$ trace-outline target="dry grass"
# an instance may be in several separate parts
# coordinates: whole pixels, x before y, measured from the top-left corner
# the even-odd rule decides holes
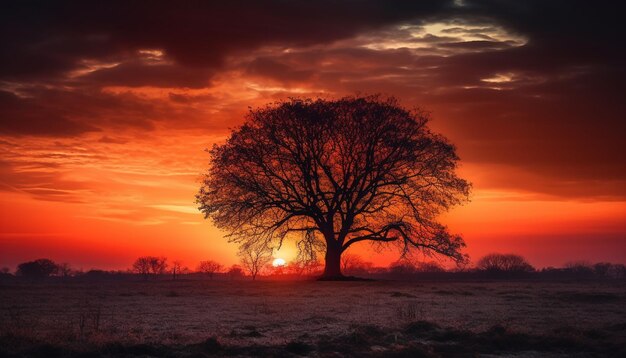
[[[343,354],[360,346],[361,355],[420,352],[427,356],[447,355],[445,346],[462,341],[468,349],[483,353],[489,347],[506,350],[507,345],[516,349],[546,350],[552,346],[562,351],[568,344],[584,350],[596,343],[611,347],[612,342],[621,342],[626,331],[626,286],[623,282],[599,283],[511,282],[450,283],[368,282],[320,282],[164,281],[160,282],[43,283],[35,284],[17,283],[0,286],[0,346],[11,347],[6,353],[27,354],[29,347],[58,350],[64,355],[89,350],[119,352],[125,355],[181,355],[185,352],[208,354],[245,355],[244,347],[265,347],[268,354]],[[177,354],[164,353],[163,349],[176,350]]]

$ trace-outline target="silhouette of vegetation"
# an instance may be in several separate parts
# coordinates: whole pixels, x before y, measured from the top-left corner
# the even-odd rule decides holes
[[[57,269],[59,276],[63,277],[67,277],[71,276],[74,272],[70,264],[68,263],[62,263],[57,265]]]
[[[222,271],[223,267],[222,265],[214,261],[210,260],[205,260],[207,261],[201,261],[197,267],[197,271],[206,274],[212,280],[214,276],[214,274],[219,272]]]
[[[225,271],[222,265],[212,260],[201,261],[194,272],[175,260],[168,266],[166,257],[147,256],[138,258],[133,264],[130,270],[111,271],[96,269],[85,271],[72,269],[70,263],[56,264],[50,259],[41,259],[20,264],[14,276],[9,267],[3,267],[0,271],[0,280],[8,282],[36,278],[40,281],[46,278],[50,280],[105,281],[118,280],[132,280],[139,276],[144,279],[153,278],[176,280],[183,277],[187,280],[213,279],[217,276],[220,280],[243,278],[247,275],[255,280],[262,276],[264,280],[306,280],[321,274],[323,265],[318,261],[296,259],[281,267],[276,268],[269,265],[272,257],[268,247],[257,252],[251,251],[245,259],[241,255],[242,265],[233,265]],[[505,280],[509,279],[552,280],[577,280],[600,281],[626,279],[626,265],[605,262],[593,263],[579,261],[568,262],[562,267],[546,267],[536,270],[522,256],[511,254],[490,254],[480,259],[474,267],[466,266],[446,269],[437,261],[419,261],[415,258],[405,258],[391,263],[388,267],[377,266],[352,253],[345,253],[341,259],[342,270],[348,274],[368,279],[393,280],[451,280],[455,281],[483,279]],[[34,263],[37,264],[36,274],[30,274]],[[46,267],[47,274],[42,274],[41,266]]]
[[[228,277],[232,280],[241,278],[244,276],[244,272],[241,266],[237,265],[233,265],[228,269],[227,273]]]
[[[167,258],[163,257],[146,256],[140,257],[133,263],[132,268],[133,271],[141,275],[146,279],[152,276],[158,276],[164,274],[168,266],[167,262]]]
[[[504,254],[492,253],[494,254],[489,254],[481,258],[476,265],[477,269],[487,271],[493,273],[517,273],[532,272],[535,270],[522,256],[513,254]]]
[[[240,257],[242,265],[254,280],[263,268],[272,261],[272,249],[257,243],[246,243],[241,246],[238,254]]]
[[[182,262],[178,260],[174,260],[170,266],[170,271],[172,275],[172,279],[175,280],[183,273],[189,271],[188,267],[183,267]]]
[[[344,253],[341,258],[341,268],[343,272],[346,272],[362,266],[364,263],[363,259],[359,256],[354,254],[346,253]]]
[[[429,116],[424,111],[403,109],[396,99],[376,96],[342,98],[337,100],[312,100],[292,99],[250,111],[244,124],[232,133],[224,145],[216,145],[210,150],[211,164],[197,196],[198,207],[217,227],[230,231],[229,239],[244,246],[280,247],[286,238],[294,238],[299,248],[315,249],[321,245],[324,251],[325,265],[323,277],[329,279],[341,279],[341,255],[350,246],[363,241],[371,241],[381,245],[396,244],[403,256],[413,250],[447,256],[459,262],[467,260],[461,251],[465,245],[461,237],[449,233],[446,227],[437,221],[438,214],[466,200],[470,189],[470,184],[455,174],[459,158],[454,147],[446,138],[428,129]]]
[[[18,265],[16,275],[24,277],[33,278],[43,278],[48,277],[58,272],[58,265],[51,260],[42,258],[34,261],[28,262],[23,263]]]

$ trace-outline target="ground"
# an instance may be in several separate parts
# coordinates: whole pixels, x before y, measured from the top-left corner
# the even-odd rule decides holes
[[[236,356],[258,355],[289,356],[305,355],[314,356],[461,356],[481,354],[487,356],[620,356],[626,352],[626,285],[625,281],[583,282],[490,281],[478,282],[404,282],[382,281],[342,282],[208,281],[160,281],[5,283],[0,285],[0,356],[211,356],[215,355]]]

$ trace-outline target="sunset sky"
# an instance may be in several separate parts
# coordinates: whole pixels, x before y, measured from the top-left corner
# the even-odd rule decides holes
[[[490,252],[519,253],[536,266],[558,266],[574,260],[626,262],[626,72],[623,18],[617,2],[587,1],[327,1],[126,2],[59,2],[3,1],[0,8],[0,266],[14,267],[20,262],[45,257],[81,268],[125,269],[140,255],[168,256],[194,268],[198,261],[211,258],[228,265],[236,263],[236,248],[197,210],[194,199],[209,158],[204,149],[225,140],[230,130],[241,124],[248,109],[293,96],[335,98],[346,95],[380,93],[397,97],[405,107],[420,107],[433,113],[431,126],[456,144],[461,161],[460,175],[473,183],[471,202],[446,214],[442,221],[465,238],[472,260]],[[364,244],[351,250],[381,266],[394,260],[395,251],[377,255]],[[289,244],[275,255],[288,261],[296,256]]]

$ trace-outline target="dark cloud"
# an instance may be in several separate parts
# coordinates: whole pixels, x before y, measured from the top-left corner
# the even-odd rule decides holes
[[[181,64],[197,67],[218,67],[227,55],[240,52],[247,52],[263,45],[298,46],[327,42],[349,37],[361,31],[413,18],[434,16],[450,5],[448,1],[431,0],[417,2],[393,1],[269,1],[264,2],[236,0],[225,2],[187,2],[153,1],[143,7],[140,2],[112,1],[93,3],[78,1],[46,2],[38,1],[3,2],[0,18],[2,37],[0,64],[0,77],[12,79],[31,78],[58,74],[73,68],[80,59],[110,57],[148,48],[158,48]]]
[[[257,58],[248,64],[247,73],[251,75],[257,75],[281,80],[287,82],[296,81],[304,81],[310,79],[314,71],[312,70],[299,70],[288,65],[269,58]]]
[[[443,43],[438,46],[456,49],[483,50],[481,51],[490,50],[495,50],[503,48],[503,46],[508,44],[497,41],[490,41],[484,40],[482,41],[475,41],[455,42]]]
[[[10,92],[0,91],[0,134],[17,135],[31,135],[62,136],[75,135],[90,131],[98,130],[96,128],[86,123],[79,122],[69,119],[65,112],[36,98],[21,98]]]
[[[81,77],[81,81],[92,85],[142,87],[140,86],[171,87],[202,88],[209,86],[209,80],[212,76],[214,72],[212,70],[202,68],[198,69],[185,67],[173,64],[147,64],[142,61],[132,61],[115,66],[94,71],[86,75]]]
[[[149,130],[167,121],[180,125],[207,124],[197,106],[214,104],[222,110],[230,105],[214,94],[171,91],[167,101],[154,101],[124,92],[113,94],[102,89],[107,86],[185,88],[198,89],[209,87],[221,71],[239,70],[242,75],[281,83],[276,91],[301,86],[335,93],[380,92],[399,96],[407,104],[419,104],[434,111],[436,123],[457,143],[464,160],[483,165],[508,165],[528,173],[532,180],[494,179],[491,184],[501,186],[508,182],[517,187],[569,196],[624,197],[626,170],[623,160],[626,106],[621,96],[626,92],[625,33],[618,2],[604,1],[530,0],[526,1],[466,0],[459,6],[452,1],[321,1],[150,2],[148,7],[136,2],[4,2],[0,11],[0,89],[0,134],[66,136],[107,128],[136,128]],[[436,20],[450,25],[437,34],[410,32]],[[283,92],[265,95],[271,100]]]
[[[151,100],[137,96],[131,93],[109,93],[90,86],[79,90],[69,90],[57,88],[30,87],[22,91],[23,98],[10,92],[0,91],[0,134],[15,136],[21,136],[25,135],[51,137],[62,137],[75,136],[88,132],[107,130],[123,130],[127,129],[146,130],[151,130],[159,123],[167,121],[180,116],[178,122],[195,121],[200,115],[192,108],[182,110],[169,106],[167,102]]]

